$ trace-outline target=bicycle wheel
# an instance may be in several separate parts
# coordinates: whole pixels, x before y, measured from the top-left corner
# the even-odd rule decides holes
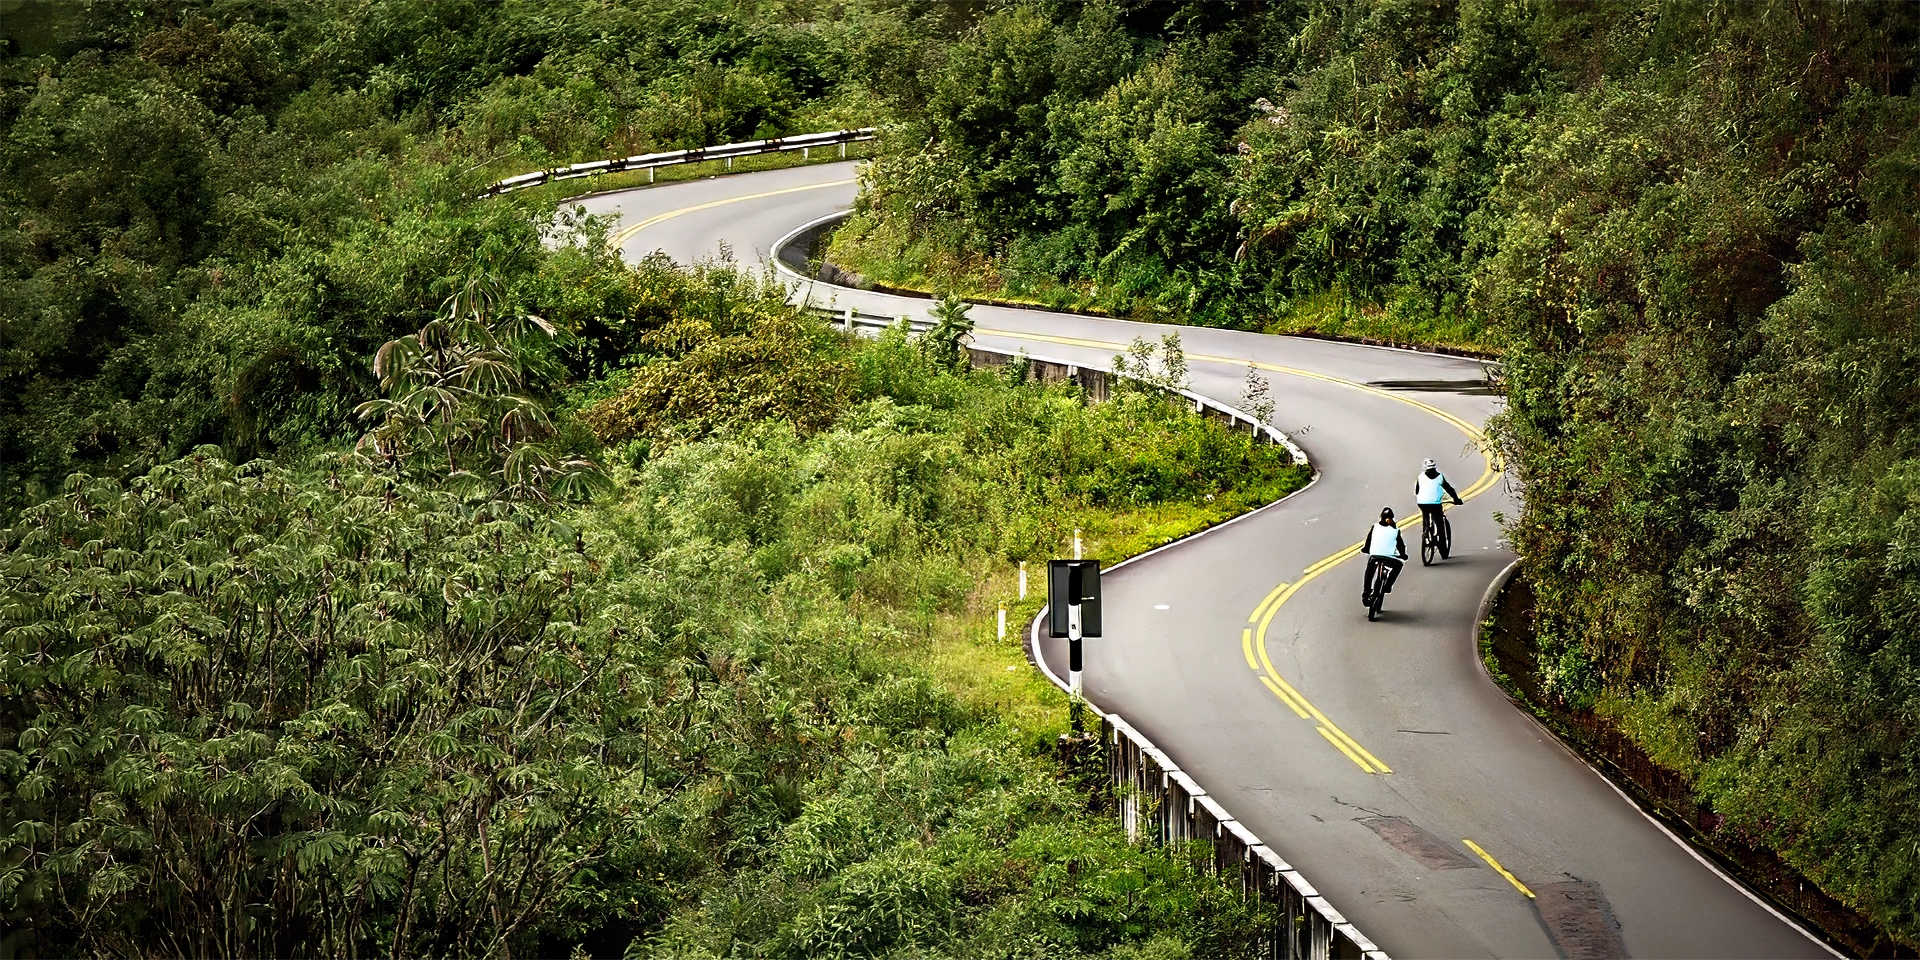
[[[1450,558],[1451,542],[1451,527],[1450,520],[1443,515],[1440,520],[1439,541],[1439,552],[1442,559]]]
[[[1369,590],[1370,600],[1368,607],[1368,618],[1370,622],[1376,620],[1381,608],[1385,591],[1384,587],[1387,577],[1386,565],[1382,564],[1377,567]]]
[[[1421,547],[1421,558],[1423,566],[1430,566],[1434,561],[1435,555],[1438,551],[1437,534],[1432,523],[1423,522],[1422,526]]]

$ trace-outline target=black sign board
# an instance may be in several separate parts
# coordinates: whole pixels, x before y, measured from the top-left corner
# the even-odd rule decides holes
[[[1069,636],[1069,604],[1077,601],[1080,606],[1081,636],[1098,637],[1101,633],[1099,562],[1094,560],[1050,560],[1048,571],[1049,636],[1056,639]]]

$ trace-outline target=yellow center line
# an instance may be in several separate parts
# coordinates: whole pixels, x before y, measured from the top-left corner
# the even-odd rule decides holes
[[[1333,555],[1316,562],[1305,569],[1305,573],[1308,577],[1316,576],[1326,569],[1360,553],[1361,544],[1354,544]]]
[[[1281,593],[1289,585],[1283,581],[1270,591],[1256,608],[1254,612],[1249,618],[1250,622],[1258,619],[1265,610]]]
[[[1470,839],[1463,838],[1463,842],[1486,862],[1506,879],[1518,890],[1530,899],[1537,899],[1535,894],[1480,846]]]
[[[1242,638],[1243,652],[1251,669],[1258,671],[1259,667],[1254,654],[1252,644],[1252,632],[1249,628],[1242,631]]]
[[[1310,715],[1305,706],[1292,695],[1288,693],[1288,688],[1284,688],[1276,684],[1271,678],[1263,674],[1258,677],[1268,688],[1302,719],[1310,719]],[[1363,763],[1362,770],[1368,769]]]
[[[804,191],[857,183],[857,177],[832,181],[804,185],[745,195],[730,197],[660,213],[613,233],[609,239],[609,245],[617,249],[639,232],[660,222],[686,214],[730,204]]]
[[[1265,634],[1273,618],[1283,604],[1309,580],[1314,578],[1310,575],[1289,586],[1263,614],[1256,627],[1255,646],[1260,663],[1266,672],[1260,678],[1272,691],[1305,719],[1311,718],[1320,724],[1322,734],[1333,740],[1365,772],[1390,774],[1392,770],[1345,732],[1295,689],[1273,665],[1265,646]]]
[[[1325,726],[1319,726],[1315,729],[1335,747],[1364,770],[1372,772],[1366,761],[1356,751],[1348,745],[1351,741],[1338,737]]]

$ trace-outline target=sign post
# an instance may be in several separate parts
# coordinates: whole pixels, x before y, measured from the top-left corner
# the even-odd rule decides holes
[[[1079,731],[1083,684],[1083,638],[1101,636],[1099,569],[1098,560],[1049,560],[1048,573],[1049,635],[1053,638],[1066,638],[1069,642],[1069,684],[1072,701],[1073,728]]]

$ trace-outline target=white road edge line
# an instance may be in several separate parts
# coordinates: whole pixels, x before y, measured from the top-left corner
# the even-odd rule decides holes
[[[1584,767],[1677,846],[1732,888],[1834,957],[1843,959],[1847,956],[1805,927],[1801,921],[1781,911],[1738,879],[1727,873],[1659,819],[1647,811],[1641,804],[1551,731],[1534,715],[1515,704],[1514,709],[1554,744]],[[1484,593],[1471,628],[1470,649],[1483,677],[1505,697],[1506,691],[1493,682],[1479,643],[1480,626],[1485,621],[1498,594],[1518,569],[1521,560],[1516,558],[1494,578]]]

